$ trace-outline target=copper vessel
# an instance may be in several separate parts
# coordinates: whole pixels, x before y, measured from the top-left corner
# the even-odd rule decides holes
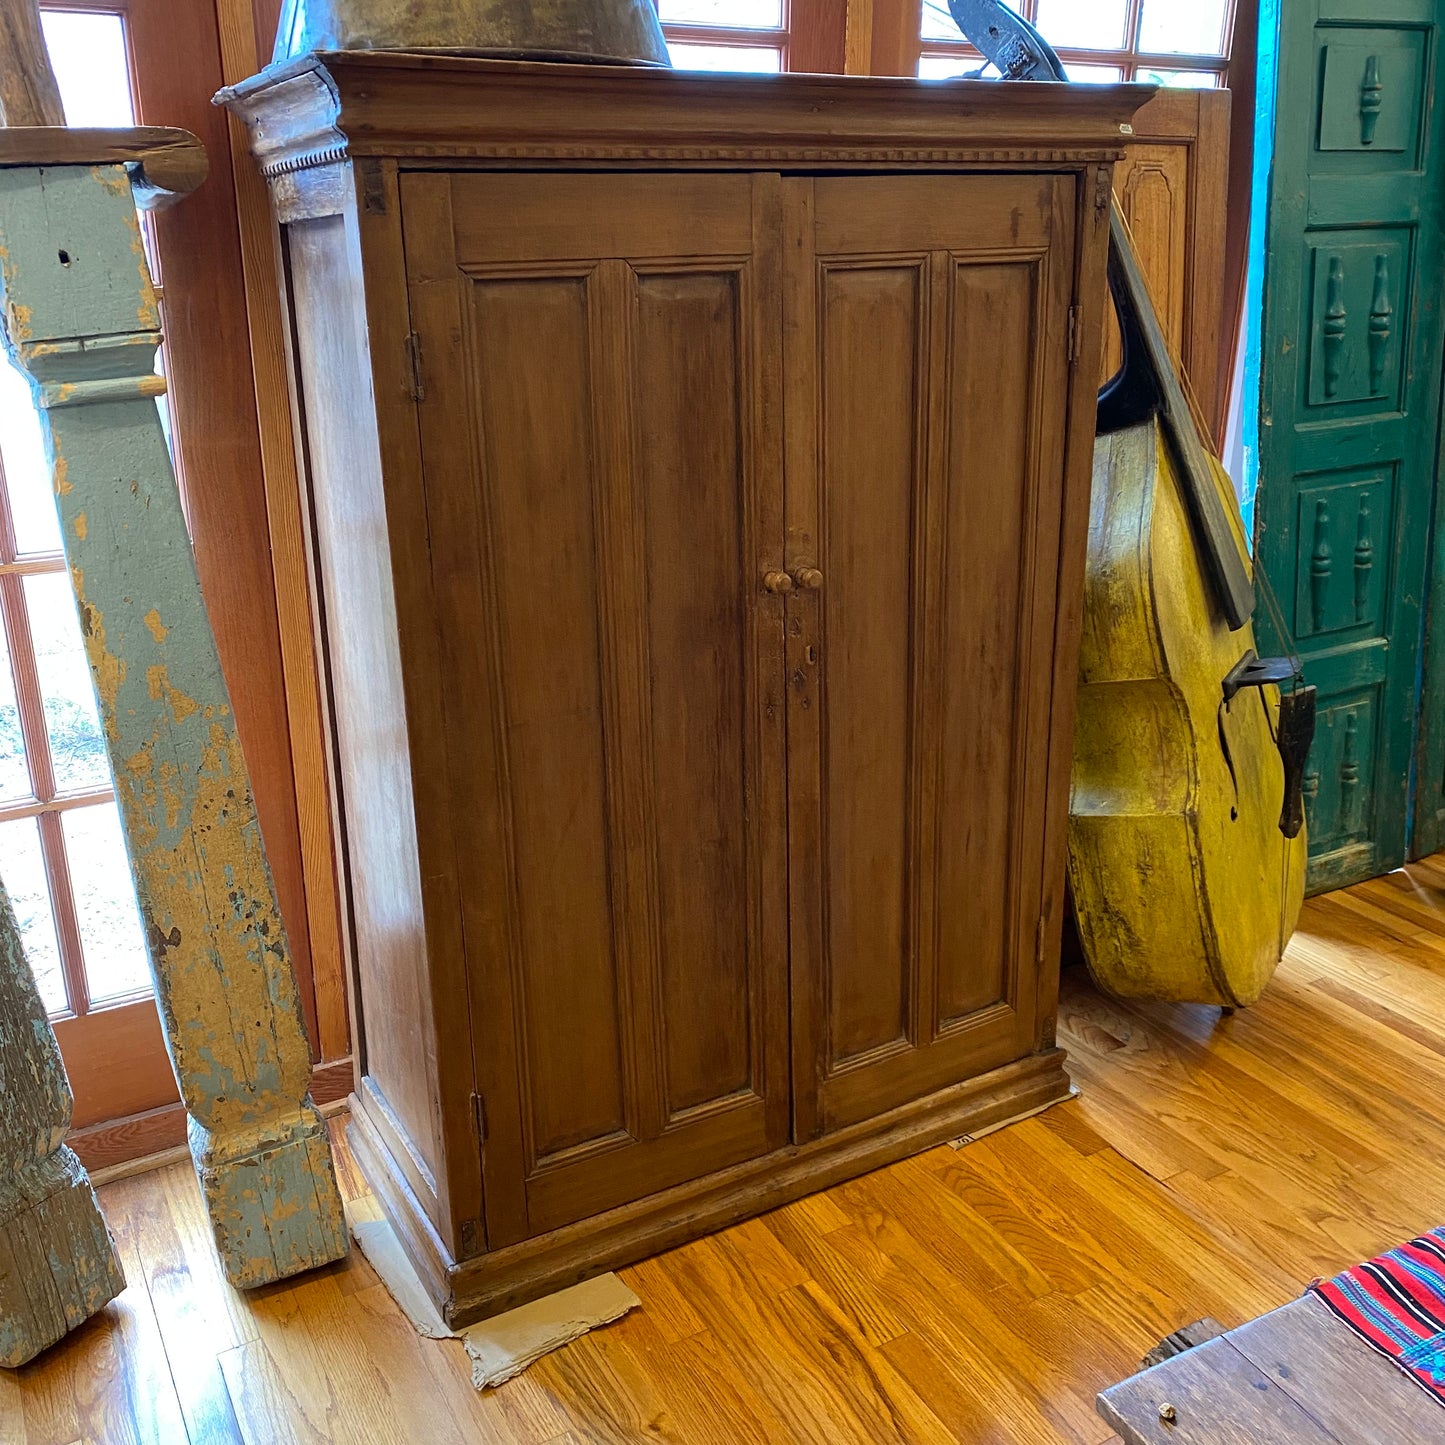
[[[426,50],[461,54],[549,60],[671,65],[666,45],[652,0],[284,0],[273,60],[282,60],[314,50]]]

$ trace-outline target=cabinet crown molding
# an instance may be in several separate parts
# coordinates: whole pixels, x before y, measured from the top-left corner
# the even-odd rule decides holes
[[[1049,167],[1116,160],[1131,135],[1130,118],[1156,91],[1148,85],[1080,86],[923,81],[908,78],[796,74],[724,75],[614,66],[546,64],[429,54],[324,52],[270,68],[215,97],[247,123],[256,160],[268,179],[354,157],[387,157],[423,164],[601,164],[756,168],[762,162],[780,169],[974,165]]]

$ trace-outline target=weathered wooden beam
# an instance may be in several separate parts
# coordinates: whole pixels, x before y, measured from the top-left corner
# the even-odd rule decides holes
[[[125,1279],[86,1172],[64,1141],[72,1115],[73,1099],[54,1034],[22,950],[18,926],[5,887],[0,882],[0,1366],[21,1366],[102,1308],[125,1288]]]
[[[208,171],[208,160],[203,144],[190,131],[169,127],[88,128],[31,126],[23,127],[0,127],[0,167],[124,163],[128,169],[137,204],[143,209],[160,209],[182,199],[203,183]]]
[[[29,126],[60,127],[66,125],[63,105],[50,62],[42,31],[38,0],[4,0],[0,5],[0,126]]]
[[[47,436],[65,547],[105,732],[167,1043],[190,1121],[190,1145],[227,1277],[238,1288],[259,1285],[341,1257],[349,1248],[325,1124],[309,1097],[310,1062],[296,983],[228,693],[200,588],[155,398],[165,390],[153,367],[161,333],[127,169],[113,164],[0,167],[0,299],[11,352],[32,382]]]

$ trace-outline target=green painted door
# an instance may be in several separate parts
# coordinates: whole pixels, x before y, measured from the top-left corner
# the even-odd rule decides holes
[[[1275,71],[1272,168],[1267,186],[1255,546],[1301,650],[1307,678],[1319,688],[1319,725],[1305,780],[1311,846],[1310,887],[1316,890],[1379,874],[1405,860],[1421,660],[1421,622],[1430,550],[1441,376],[1445,177],[1440,106],[1434,100],[1445,0],[1271,0],[1262,16],[1262,95]]]

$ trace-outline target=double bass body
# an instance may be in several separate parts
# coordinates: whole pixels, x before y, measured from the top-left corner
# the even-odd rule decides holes
[[[1120,996],[1241,1006],[1255,1002],[1270,978],[1298,919],[1304,888],[1306,836],[1286,837],[1280,826],[1287,782],[1277,742],[1280,698],[1275,686],[1246,687],[1226,703],[1222,682],[1254,645],[1252,623],[1231,629],[1204,572],[1174,457],[1157,415],[1099,438],[1096,444],[1069,837],[1069,882],[1086,959],[1099,985]],[[1213,481],[1243,557],[1244,540],[1230,482],[1215,459],[1208,458]]]

